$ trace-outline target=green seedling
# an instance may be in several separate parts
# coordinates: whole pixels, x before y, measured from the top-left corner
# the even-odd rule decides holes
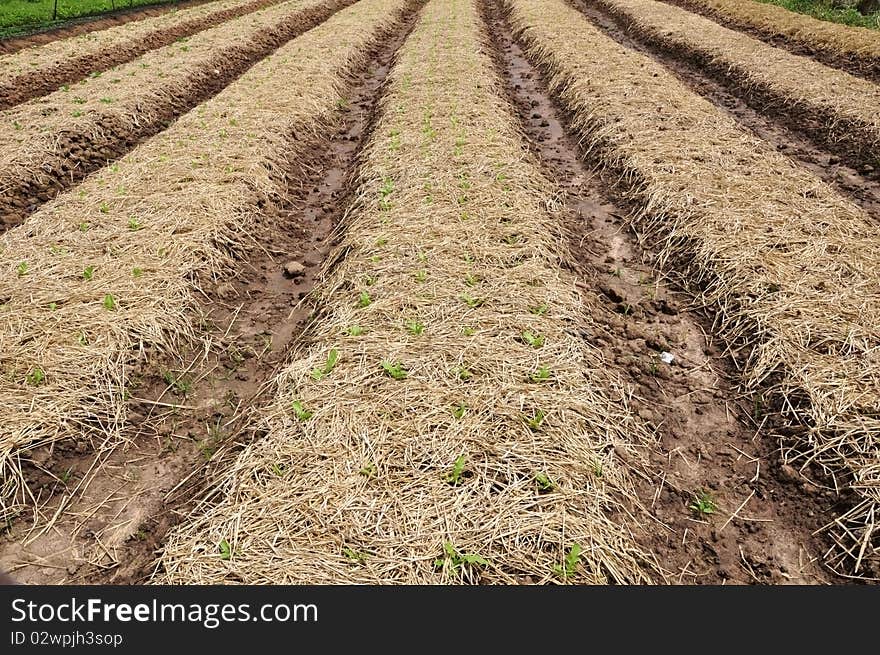
[[[468,286],[472,287],[476,286],[479,282],[479,278],[469,273],[465,277],[464,281]]]
[[[565,580],[574,575],[582,552],[582,548],[579,544],[575,543],[570,548],[565,557],[563,565],[554,565],[554,572],[560,577]]]
[[[473,374],[466,366],[461,366],[456,369],[456,373],[458,378],[464,381],[470,380],[473,376]]]
[[[142,229],[143,226],[137,218],[131,217],[128,222],[128,226],[130,230],[135,231]]]
[[[93,279],[94,275],[94,266],[89,266],[84,269],[82,276],[84,280],[89,281]]]
[[[358,325],[353,325],[345,328],[344,333],[347,336],[360,336],[365,333],[365,329]]]
[[[319,380],[323,377],[330,374],[338,361],[338,351],[332,348],[328,354],[327,359],[323,367],[317,367],[312,370],[311,375],[312,379]]]
[[[425,282],[427,277],[427,272],[423,269],[418,271],[414,274],[414,278],[415,278],[417,282]]]
[[[468,326],[464,326],[466,327],[462,327],[461,331],[462,335],[467,336],[473,336],[475,333],[475,328]]]
[[[80,331],[78,335],[78,341],[80,345],[84,346],[88,346],[89,342],[88,338],[84,332]]]
[[[536,431],[540,429],[545,418],[546,414],[544,411],[539,409],[534,414],[531,418],[528,419],[528,426],[532,431]]]
[[[117,308],[117,304],[115,299],[112,294],[105,294],[103,301],[103,307],[109,311],[113,311]]]
[[[444,544],[444,556],[435,560],[434,564],[436,568],[442,568],[446,562],[449,562],[453,572],[458,572],[464,565],[477,566],[488,566],[489,562],[480,555],[473,553],[461,553],[455,548],[451,542],[446,541]]]
[[[388,240],[385,238],[380,238],[375,241],[375,246],[380,248],[385,246],[386,244],[387,246]]]
[[[460,420],[463,418],[467,411],[467,407],[463,404],[459,403],[456,407],[453,408],[452,413],[455,419]]]
[[[186,395],[192,391],[192,383],[181,377],[176,376],[173,372],[167,371],[163,374],[163,378],[166,384],[178,395]]]
[[[50,302],[49,305],[48,304],[50,310],[53,311],[57,310],[58,305],[54,302]]]
[[[142,268],[136,267],[132,269],[132,273],[133,277],[138,278],[142,276],[143,272]]]
[[[484,303],[484,299],[473,298],[470,294],[465,293],[459,296],[460,300],[471,308],[476,308],[480,306]]]
[[[229,542],[224,538],[218,545],[221,560],[230,560],[232,557],[232,550]]]
[[[283,477],[284,473],[284,468],[283,464],[277,463],[273,463],[271,469],[273,474],[278,477]]]
[[[370,305],[372,301],[371,296],[365,291],[363,291],[359,294],[357,306],[360,308],[364,308]]]
[[[509,245],[513,245],[517,244],[520,240],[520,236],[517,234],[511,234],[504,237],[504,242]]]
[[[391,208],[389,197],[394,191],[394,186],[392,178],[385,178],[379,191],[380,195],[379,205],[381,210],[385,211]]]
[[[370,275],[365,275],[363,278],[363,283],[367,286],[373,286],[377,280],[378,279],[374,276]]]
[[[711,493],[706,490],[701,489],[695,494],[694,499],[689,506],[689,509],[699,516],[705,516],[713,514],[717,511],[717,506]]]
[[[297,400],[291,403],[291,407],[297,420],[304,422],[308,420],[313,416],[313,412],[305,409],[301,401]]]
[[[348,547],[344,547],[343,552],[344,556],[353,562],[359,564],[363,564],[366,562],[368,555],[367,553],[354,550]]]
[[[545,340],[543,336],[535,334],[527,330],[521,333],[521,337],[523,341],[529,345],[534,348],[539,348],[543,347]]]
[[[61,482],[66,485],[68,481],[72,478],[74,469],[70,466],[60,477]]]
[[[549,308],[547,304],[541,304],[541,305],[529,307],[529,312],[535,315],[542,316],[547,314]]]
[[[410,334],[418,336],[422,334],[425,328],[424,324],[418,321],[406,321],[406,327]]]
[[[105,214],[109,212],[109,207],[107,203],[101,203],[99,207],[99,211],[102,213],[106,213]]]
[[[43,370],[38,367],[34,367],[28,374],[26,378],[27,384],[31,386],[40,386],[45,380],[45,374]]]
[[[534,474],[534,478],[538,486],[539,491],[543,492],[547,492],[551,491],[555,488],[555,484],[553,482],[545,473],[541,472],[537,472]]]
[[[446,475],[445,478],[446,482],[453,486],[457,486],[461,483],[463,475],[465,471],[466,457],[463,453],[454,462],[451,472]]]
[[[551,376],[551,372],[549,368],[545,366],[540,366],[537,371],[530,376],[531,381],[535,383],[542,383],[550,380]]]
[[[90,228],[90,224],[87,222],[81,222],[79,225],[79,230],[82,232],[87,232]]]
[[[367,462],[358,472],[359,474],[368,478],[374,477],[377,473],[377,469],[376,465],[372,462]]]
[[[17,269],[17,273],[18,277],[22,277],[26,275],[29,267],[27,261],[23,261],[19,263]]]
[[[382,361],[381,366],[385,373],[386,374],[396,380],[401,380],[406,379],[408,371],[399,363],[395,363],[387,361]]]

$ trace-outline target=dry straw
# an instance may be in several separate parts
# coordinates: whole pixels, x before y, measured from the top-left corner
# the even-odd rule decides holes
[[[688,61],[697,61],[729,80],[749,94],[757,94],[762,104],[770,103],[776,111],[790,117],[796,127],[807,127],[811,121],[821,138],[833,145],[840,144],[859,159],[872,163],[880,161],[880,87],[866,80],[773,47],[684,10],[651,0],[596,0],[597,4],[606,9],[625,24],[637,36],[671,51]]]
[[[23,92],[26,97],[34,97],[33,89],[38,88],[41,92],[80,78],[92,71],[101,70],[128,60],[153,48],[165,45],[178,38],[274,3],[279,0],[219,0],[183,10],[169,12],[161,15],[28,48],[9,55],[0,56],[0,108],[10,107]]]
[[[177,353],[179,342],[193,337],[192,320],[199,281],[218,273],[228,274],[234,263],[233,252],[252,240],[250,233],[258,208],[285,194],[284,173],[294,169],[306,136],[321,132],[330,122],[347,74],[362,64],[365,51],[403,5],[404,1],[363,0],[276,51],[211,100],[179,119],[173,126],[32,215],[25,224],[0,236],[0,405],[4,410],[0,429],[0,465],[2,469],[2,519],[10,517],[30,495],[19,474],[27,450],[60,439],[83,438],[98,442],[119,440],[125,416],[124,394],[130,364],[146,353]]]
[[[483,51],[482,25],[473,0],[432,0],[399,53],[373,134],[362,159],[357,198],[341,229],[341,243],[312,299],[318,316],[277,381],[277,398],[266,411],[268,434],[217,475],[222,494],[169,536],[158,581],[177,583],[446,583],[649,582],[657,568],[631,537],[639,528],[626,466],[651,439],[627,410],[625,393],[598,351],[578,335],[586,317],[571,274],[565,271],[564,236],[547,203],[556,193],[526,150],[489,58]]]
[[[158,131],[167,121],[197,99],[245,68],[262,55],[344,4],[347,0],[294,0],[232,20],[195,35],[184,42],[163,47],[105,73],[3,112],[0,116],[0,210],[15,207],[21,215],[31,200],[47,187],[65,187],[71,184],[77,170],[107,159],[110,154],[140,136]],[[7,218],[7,224],[16,222]]]
[[[803,464],[816,463],[855,500],[851,509],[829,528],[838,545],[828,559],[838,570],[867,574],[880,556],[880,534],[874,519],[880,502],[880,248],[875,221],[815,177],[745,131],[707,101],[694,94],[658,63],[614,43],[561,0],[507,0],[514,26],[531,54],[551,75],[551,87],[573,115],[573,125],[587,148],[615,173],[637,209],[633,218],[635,229],[660,248],[659,265],[682,278],[716,317],[716,329],[727,338],[743,367],[746,385],[756,391],[769,391],[786,416],[801,428],[789,456]]]
[[[675,3],[720,19],[737,27],[753,30],[766,38],[780,39],[799,49],[828,56],[831,63],[846,61],[853,66],[875,75],[880,74],[880,33],[872,29],[848,26],[816,19],[766,2],[757,2],[750,0],[671,0]]]

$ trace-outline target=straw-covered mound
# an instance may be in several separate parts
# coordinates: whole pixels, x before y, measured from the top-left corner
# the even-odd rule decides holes
[[[716,318],[716,329],[726,337],[744,370],[744,380],[751,390],[769,392],[776,406],[799,428],[790,457],[822,466],[833,484],[839,487],[851,509],[830,527],[840,547],[828,556],[838,569],[865,574],[880,556],[880,536],[875,517],[880,509],[880,245],[875,221],[822,182],[739,127],[707,101],[694,94],[656,62],[614,43],[561,0],[507,0],[513,24],[531,56],[551,74],[551,87],[574,116],[573,125],[585,144],[619,179],[636,208],[633,226],[660,249],[659,263],[672,274],[678,274]]]
[[[324,129],[331,122],[346,76],[363,63],[364,52],[391,26],[405,4],[404,0],[363,0],[278,50],[210,101],[182,117],[172,127],[31,216],[25,224],[0,236],[0,408],[0,466],[2,470],[2,519],[8,518],[29,493],[19,477],[20,459],[30,448],[62,438],[118,439],[125,414],[124,396],[128,365],[145,349],[175,353],[177,342],[192,335],[191,319],[199,278],[231,269],[231,251],[247,240],[258,207],[284,193],[284,173],[294,168],[307,137]]]
[[[199,98],[219,89],[259,58],[327,16],[351,0],[294,0],[226,22],[177,43],[155,50],[117,68],[3,112],[0,117],[0,229],[20,221],[30,203],[48,188],[62,189],[119,151],[125,151],[137,138],[157,132],[173,117],[195,104]]]
[[[49,92],[64,83],[78,80],[92,71],[100,71],[129,60],[152,49],[170,44],[176,40],[235,17],[243,15],[279,1],[275,0],[220,0],[169,13],[24,49],[12,54],[0,56],[0,110],[25,100]]]
[[[432,0],[398,55],[374,133],[363,156],[357,199],[342,228],[342,242],[313,298],[316,320],[278,381],[276,402],[266,410],[268,433],[217,474],[223,494],[168,536],[159,581],[175,583],[377,583],[648,582],[653,570],[650,558],[634,542],[630,533],[636,529],[625,461],[637,461],[637,447],[650,439],[627,411],[625,394],[597,351],[578,336],[585,319],[573,277],[565,271],[559,221],[546,207],[556,192],[526,152],[489,57],[482,52],[482,25],[472,0]]]
[[[846,61],[854,67],[876,76],[880,74],[880,34],[875,30],[820,20],[768,3],[749,0],[673,0],[673,2],[723,20],[727,24],[753,30],[769,39],[781,39],[797,48],[829,57],[831,63]]]
[[[787,116],[797,128],[812,121],[819,136],[833,146],[840,144],[858,160],[874,164],[880,160],[880,86],[866,80],[826,66],[806,57],[796,56],[686,11],[654,0],[596,0],[599,4],[626,25],[637,36],[671,51],[689,61],[696,61],[731,81],[748,95],[756,94],[762,105],[770,104],[774,110]]]

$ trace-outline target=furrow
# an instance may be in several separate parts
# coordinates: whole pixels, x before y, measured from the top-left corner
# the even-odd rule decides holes
[[[619,181],[620,189],[633,204],[632,226],[661,252],[657,263],[666,270],[676,269],[702,306],[715,315],[715,326],[743,368],[743,382],[752,390],[764,393],[788,423],[778,428],[787,437],[787,456],[806,470],[825,475],[847,509],[827,529],[837,546],[828,554],[827,563],[842,573],[879,577],[880,540],[872,521],[880,504],[880,332],[879,244],[872,219],[802,168],[738,127],[734,121],[688,89],[657,63],[614,43],[561,0],[506,0],[513,25],[531,57],[548,72],[554,92],[573,117],[572,124],[585,146]]]
[[[632,537],[645,515],[634,503],[629,474],[652,439],[627,408],[626,390],[602,357],[579,333],[590,323],[569,265],[560,217],[553,209],[557,192],[528,151],[484,44],[485,28],[473,0],[432,0],[400,52],[360,171],[357,201],[348,209],[338,249],[311,299],[317,313],[306,340],[296,348],[278,380],[276,399],[264,412],[268,433],[217,474],[221,499],[203,507],[167,539],[159,581],[177,583],[481,583],[546,582],[643,583],[661,576],[651,555],[641,550]]]
[[[651,0],[594,0],[594,4],[608,13],[633,36],[676,57],[689,65],[697,65],[723,80],[760,109],[789,120],[796,115],[799,127],[821,144],[856,165],[877,165],[880,160],[880,87],[868,81],[828,67],[802,56],[795,56],[684,10]]]
[[[222,0],[167,14],[25,49],[9,55],[0,56],[0,110],[53,91],[62,85],[77,81],[90,74],[103,71],[134,58],[152,49],[164,46],[202,30],[278,2],[278,0]]]
[[[20,223],[41,204],[80,181],[87,175],[130,150],[135,144],[165,128],[175,118],[217,92],[259,60],[290,39],[314,26],[354,0],[294,0],[229,21],[180,42],[158,49],[103,74],[0,113],[0,229],[7,229]]]
[[[261,212],[271,210],[286,187],[285,173],[293,168],[310,138],[331,123],[349,74],[363,64],[364,53],[396,24],[407,4],[402,0],[362,0],[276,51],[211,100],[180,118],[172,127],[89,178],[74,192],[62,195],[31,216],[26,225],[8,231],[0,240],[0,401],[5,411],[0,433],[0,456],[3,468],[3,517],[10,518],[29,497],[20,475],[23,460],[31,448],[58,440],[78,438],[106,443],[120,440],[124,421],[127,373],[140,356],[166,354],[173,357],[182,344],[192,339],[200,281],[227,272],[236,265],[234,256],[251,242],[250,231]]]

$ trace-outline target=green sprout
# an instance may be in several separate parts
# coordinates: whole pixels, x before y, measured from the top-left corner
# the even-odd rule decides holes
[[[540,409],[535,412],[533,416],[529,418],[527,422],[528,426],[532,431],[536,431],[540,429],[545,418],[547,413]]]
[[[551,479],[544,473],[539,471],[534,473],[534,478],[538,486],[539,491],[544,492],[552,491],[555,487],[555,485]]]
[[[17,269],[17,273],[18,277],[22,277],[27,274],[29,267],[27,261],[23,261],[19,263]]]
[[[554,571],[560,578],[567,579],[574,575],[582,552],[582,548],[579,544],[575,543],[570,548],[565,557],[563,565],[554,565]]]
[[[365,333],[365,329],[358,325],[353,325],[344,329],[343,333],[347,336],[360,336]]]
[[[541,383],[550,380],[551,376],[551,370],[546,366],[540,366],[537,371],[531,374],[530,378],[532,382],[537,383]]]
[[[293,411],[296,418],[301,422],[305,422],[313,416],[313,412],[305,409],[301,401],[296,400],[291,403],[291,407]]]
[[[704,516],[714,514],[717,510],[717,506],[713,497],[709,491],[701,489],[695,494],[694,499],[688,508],[696,514]]]
[[[38,367],[34,367],[28,374],[26,378],[27,384],[31,386],[40,386],[44,382],[46,377],[44,371]]]
[[[457,420],[461,420],[467,412],[467,408],[464,404],[460,403],[452,409],[452,414]]]
[[[338,360],[338,351],[332,348],[328,354],[327,359],[323,367],[317,367],[312,370],[311,377],[315,380],[319,380],[326,375],[330,375]]]
[[[425,328],[424,324],[418,321],[407,321],[406,326],[407,330],[412,334],[417,336],[422,334]]]
[[[94,273],[94,266],[89,266],[84,269],[82,276],[84,280],[89,281],[93,279]]]
[[[387,375],[396,380],[402,380],[407,378],[408,371],[401,364],[383,360],[381,363],[381,367]]]
[[[117,304],[115,299],[112,294],[105,294],[103,301],[103,305],[106,310],[112,311],[117,308]]]
[[[527,330],[521,333],[521,337],[523,341],[534,348],[539,348],[543,347],[545,340],[543,336],[535,334]]]
[[[465,469],[466,461],[466,457],[463,453],[454,462],[451,472],[446,475],[445,479],[450,485],[455,486],[460,485]]]
[[[448,561],[453,571],[457,573],[464,565],[477,566],[486,566],[490,564],[486,559],[479,555],[474,553],[461,553],[455,548],[451,542],[446,541],[443,546],[444,548],[444,556],[435,560],[434,564],[436,568],[442,568]]]
[[[365,291],[363,291],[359,294],[357,306],[360,308],[364,308],[370,305],[372,301],[371,296]]]

